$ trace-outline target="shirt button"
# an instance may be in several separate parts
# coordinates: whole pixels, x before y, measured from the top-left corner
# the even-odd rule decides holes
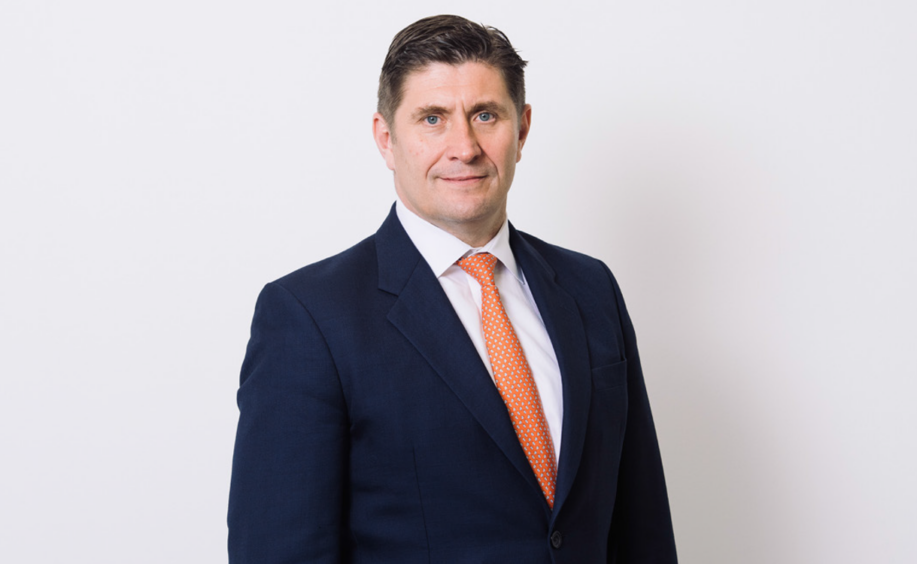
[[[555,530],[552,534],[550,538],[551,544],[553,548],[558,549],[561,547],[563,541],[563,537],[560,532]]]

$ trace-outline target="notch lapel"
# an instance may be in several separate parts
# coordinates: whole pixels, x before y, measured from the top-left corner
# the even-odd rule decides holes
[[[522,269],[542,318],[556,354],[562,378],[564,415],[553,515],[557,515],[570,492],[582,457],[591,400],[591,374],[585,329],[576,302],[569,293],[556,283],[556,272],[533,247],[510,225],[510,241],[516,259]]]

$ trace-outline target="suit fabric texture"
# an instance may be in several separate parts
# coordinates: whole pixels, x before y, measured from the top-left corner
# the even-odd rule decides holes
[[[377,233],[340,254],[297,271],[267,285],[258,298],[238,394],[240,416],[234,455],[229,510],[229,555],[231,564],[356,563],[481,563],[508,564],[676,563],[675,546],[661,461],[632,326],[615,279],[602,262],[546,243],[510,227],[510,243],[542,316],[562,371],[564,416],[554,509],[549,507],[519,443],[501,397],[439,283],[399,223],[394,208]]]

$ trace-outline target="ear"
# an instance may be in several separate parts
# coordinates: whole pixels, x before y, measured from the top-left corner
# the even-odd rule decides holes
[[[377,147],[384,159],[388,168],[393,171],[395,170],[394,165],[394,157],[392,149],[393,136],[391,131],[383,116],[377,111],[373,116],[373,136],[376,143]]]
[[[524,107],[522,112],[519,117],[518,144],[516,162],[520,162],[522,155],[522,149],[530,130],[531,122],[531,105],[527,103]]]

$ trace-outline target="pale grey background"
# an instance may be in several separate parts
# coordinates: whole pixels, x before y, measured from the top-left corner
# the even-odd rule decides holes
[[[454,11],[505,30],[527,61],[533,128],[511,195],[510,217],[519,228],[606,260],[620,280],[635,321],[664,456],[681,560],[685,564],[915,562],[915,444],[917,235],[917,9],[912,1],[723,0],[622,2],[353,2],[336,7],[311,2],[117,1],[4,1],[0,6],[0,371],[0,562],[224,563],[225,513],[236,412],[234,395],[256,294],[265,282],[349,246],[377,229],[394,197],[391,179],[369,135],[378,70],[393,33],[421,16]]]

